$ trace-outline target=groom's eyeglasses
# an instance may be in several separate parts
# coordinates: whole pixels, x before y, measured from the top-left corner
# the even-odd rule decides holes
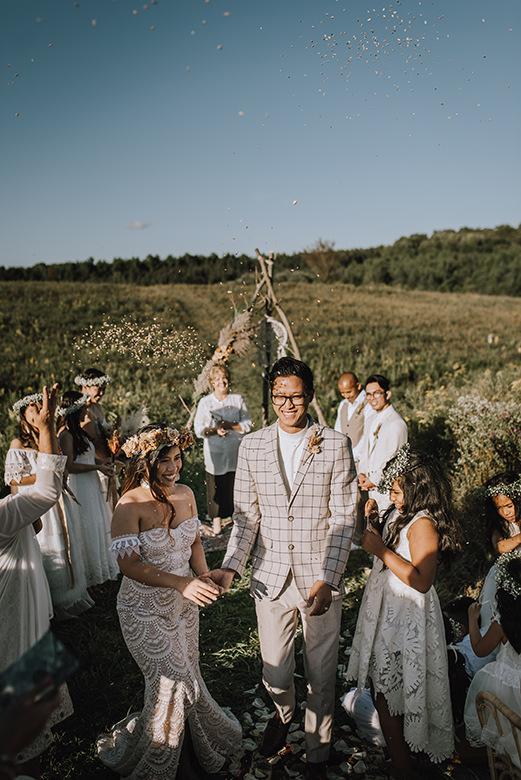
[[[273,405],[277,407],[282,407],[287,400],[294,406],[301,406],[305,404],[306,395],[301,394],[297,395],[288,396],[282,395],[271,395]]]

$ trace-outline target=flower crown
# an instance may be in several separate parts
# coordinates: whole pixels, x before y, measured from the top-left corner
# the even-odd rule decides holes
[[[165,446],[179,446],[182,451],[194,443],[194,438],[192,432],[186,428],[178,429],[168,427],[164,429],[158,428],[130,437],[121,448],[127,457],[133,457],[137,455],[142,457],[154,450],[160,449]]]
[[[20,415],[21,410],[33,403],[41,403],[43,400],[43,393],[36,393],[34,394],[25,396],[17,401],[12,407],[15,414]]]
[[[495,577],[497,588],[504,590],[516,598],[521,597],[521,584],[515,580],[508,570],[508,564],[512,560],[521,558],[520,553],[516,550],[500,555],[496,561],[496,575]]]
[[[79,375],[75,377],[74,382],[79,386],[83,386],[87,387],[107,385],[111,383],[111,377],[107,375],[104,375],[100,377],[92,377],[92,378]]]
[[[377,491],[380,493],[386,493],[391,489],[393,482],[407,471],[410,461],[410,445],[408,442],[400,447],[390,464],[385,467],[382,476],[382,478],[377,487]]]
[[[499,495],[504,495],[509,498],[512,499],[521,497],[521,478],[508,484],[502,483],[499,485],[488,487],[483,490],[483,498],[496,497]]]
[[[56,417],[65,417],[77,411],[81,408],[86,405],[89,400],[89,394],[83,394],[81,398],[75,403],[68,407],[63,407],[61,406],[57,408],[55,413]]]

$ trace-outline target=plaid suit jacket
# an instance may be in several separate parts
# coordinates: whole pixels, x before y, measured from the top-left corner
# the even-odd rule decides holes
[[[307,599],[311,588],[318,579],[327,583],[336,591],[343,592],[343,576],[348,557],[355,522],[357,493],[356,474],[349,440],[345,435],[315,423],[315,434],[321,438],[319,452],[310,455],[308,447],[314,426],[309,427],[304,445],[302,458],[289,496],[282,474],[278,452],[277,422],[271,426],[248,435],[241,441],[234,489],[235,505],[233,529],[222,566],[242,574],[251,552],[252,556],[251,595],[258,598],[277,598],[291,570],[300,594]]]

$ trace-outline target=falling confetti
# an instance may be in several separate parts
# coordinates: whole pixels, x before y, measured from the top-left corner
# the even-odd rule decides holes
[[[293,203],[293,205],[297,205],[297,200],[294,200]]]
[[[242,111],[238,111],[238,115],[240,116],[244,116],[244,112]]]
[[[92,26],[95,27],[97,26],[97,21],[98,20],[94,19],[92,21]]]
[[[217,50],[222,50],[222,48],[223,48],[221,44],[220,43],[217,47]]]
[[[171,366],[189,366],[197,371],[205,362],[204,353],[195,331],[190,328],[184,331],[176,331],[156,320],[152,324],[140,325],[129,318],[124,318],[117,322],[105,321],[100,328],[88,330],[74,345],[75,350],[87,350],[89,355],[101,353],[105,355],[116,353],[128,356],[138,363],[148,365],[163,365],[167,363]]]

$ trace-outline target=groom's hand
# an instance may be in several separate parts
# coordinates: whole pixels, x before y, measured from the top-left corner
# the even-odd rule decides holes
[[[316,581],[311,589],[307,603],[307,607],[311,607],[314,602],[314,607],[309,616],[321,615],[328,611],[332,601],[331,586],[321,581]]]
[[[223,593],[228,589],[234,577],[235,573],[232,569],[217,569],[209,572],[209,574],[213,582],[221,588]]]

